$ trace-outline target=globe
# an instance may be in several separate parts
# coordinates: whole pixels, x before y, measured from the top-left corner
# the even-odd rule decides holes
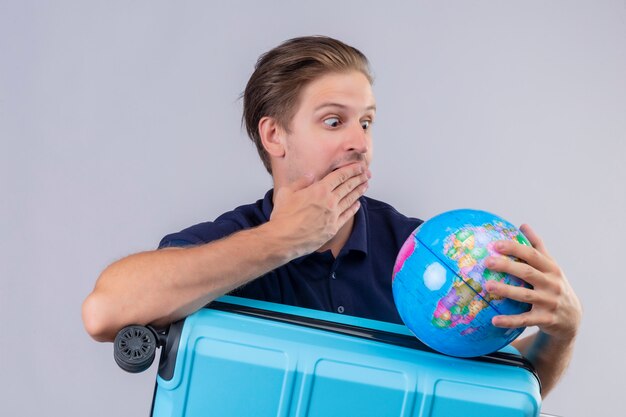
[[[517,228],[507,221],[493,214],[481,210],[462,209],[442,213],[423,223],[415,229],[402,246],[395,263],[392,279],[393,296],[400,317],[415,336],[432,349],[448,355],[460,357],[472,357],[492,353],[507,345],[523,332],[524,328],[500,328],[492,325],[491,320],[496,315],[522,314],[532,308],[529,304],[491,294],[486,291],[485,282],[493,280],[516,286],[532,287],[521,279],[511,275],[490,270],[483,263],[488,256],[503,256],[495,250],[494,243],[499,240],[514,240],[530,247],[530,243]]]

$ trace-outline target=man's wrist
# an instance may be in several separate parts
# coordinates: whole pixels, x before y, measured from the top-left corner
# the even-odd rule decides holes
[[[293,239],[288,233],[285,233],[285,228],[280,225],[275,221],[270,221],[250,230],[253,235],[253,238],[258,239],[263,249],[267,254],[270,261],[281,264],[285,264],[294,259],[306,254]]]

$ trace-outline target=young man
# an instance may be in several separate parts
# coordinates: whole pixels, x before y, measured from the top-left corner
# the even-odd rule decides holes
[[[248,132],[274,182],[274,188],[261,200],[224,214],[212,222],[202,223],[163,238],[158,250],[134,254],[114,263],[104,270],[83,306],[83,318],[87,332],[98,341],[111,341],[123,326],[134,323],[164,326],[193,312],[224,293],[400,323],[391,292],[391,274],[396,256],[403,242],[422,221],[401,215],[390,206],[364,196],[371,174],[368,168],[372,157],[371,125],[374,121],[376,109],[367,59],[361,52],[339,41],[324,37],[304,37],[290,40],[261,56],[244,92],[244,118]],[[534,285],[532,290],[490,281],[488,290],[494,294],[531,303],[531,312],[516,316],[494,317],[494,325],[505,327],[539,326],[540,332],[513,343],[536,367],[542,382],[544,395],[551,390],[569,362],[581,316],[580,304],[565,276],[532,229],[524,224],[521,229],[533,244],[532,248],[512,242],[502,242],[501,253],[516,256],[527,263],[512,262],[507,258],[488,259],[490,269],[514,274]]]

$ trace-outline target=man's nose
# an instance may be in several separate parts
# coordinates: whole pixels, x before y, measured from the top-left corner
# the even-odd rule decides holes
[[[363,128],[360,122],[358,122],[352,125],[347,134],[346,145],[346,150],[353,151],[359,153],[367,153],[369,144],[369,139],[367,133]]]

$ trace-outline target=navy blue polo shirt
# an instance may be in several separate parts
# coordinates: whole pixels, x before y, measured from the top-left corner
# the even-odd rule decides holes
[[[295,259],[231,292],[230,295],[350,315],[395,323],[402,323],[395,307],[391,286],[392,272],[396,257],[402,245],[410,234],[422,221],[416,218],[405,217],[388,204],[366,197],[360,197],[361,206],[356,214],[352,232],[336,259],[330,250],[312,253]],[[201,223],[164,237],[159,244],[159,248],[203,244],[222,238],[240,230],[257,226],[269,221],[273,206],[272,198],[273,190],[269,190],[263,199],[253,204],[241,206],[218,217],[215,221]]]

